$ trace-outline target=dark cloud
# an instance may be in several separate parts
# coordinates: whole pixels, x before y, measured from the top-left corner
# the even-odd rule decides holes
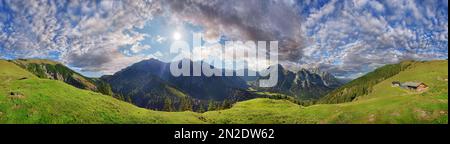
[[[216,40],[222,35],[229,37],[233,40],[239,40],[244,41],[248,40],[273,41],[280,41],[279,50],[281,60],[298,60],[303,46],[303,33],[301,30],[301,25],[300,16],[297,11],[298,6],[290,1],[276,1],[270,0],[266,1],[256,0],[230,0],[226,1],[220,0],[210,0],[206,1],[200,0],[191,0],[185,1],[173,0],[161,1],[169,10],[174,18],[204,26],[206,32],[205,36],[210,39]]]

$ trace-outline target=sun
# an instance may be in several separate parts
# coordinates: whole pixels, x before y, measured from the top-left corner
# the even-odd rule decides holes
[[[182,35],[178,32],[174,32],[173,37],[174,40],[180,40],[182,37]]]

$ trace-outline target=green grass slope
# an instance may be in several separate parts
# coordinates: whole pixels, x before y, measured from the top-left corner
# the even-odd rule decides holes
[[[204,123],[198,119],[199,114],[191,112],[160,112],[139,108],[129,103],[123,102],[108,96],[86,90],[81,90],[60,81],[44,79],[40,79],[23,69],[12,63],[6,61],[0,60],[0,123]]]
[[[91,78],[86,77],[76,72],[60,63],[54,61],[42,59],[19,59],[10,61],[34,74],[35,75],[40,78],[59,80],[78,88],[85,89],[101,93],[107,95],[113,95],[111,88],[107,83],[99,79]]]
[[[284,100],[256,99],[238,103],[232,108],[227,110],[207,112],[203,115],[210,123],[260,123],[264,124],[269,123],[443,123],[448,124],[448,83],[446,80],[448,77],[448,61],[433,61],[429,62],[414,62],[406,69],[393,76],[373,85],[373,89],[367,94],[359,97],[352,102],[337,104],[322,104],[305,107],[300,106]],[[391,82],[396,80],[403,81],[420,81],[424,82],[430,86],[428,90],[422,93],[406,90],[391,86]]]
[[[408,68],[416,62],[412,61],[405,61],[398,64],[392,64],[386,65],[373,71],[346,84],[332,91],[320,99],[318,103],[333,104],[353,101],[357,97],[365,95],[372,92],[373,86],[383,81],[388,78],[393,76]]]
[[[386,123],[448,123],[448,61],[414,62],[406,69],[373,85],[370,92],[356,98],[351,102],[338,104],[319,104],[306,107],[295,104],[287,100],[277,100],[262,98],[237,103],[231,109],[203,113],[185,112],[162,112],[143,109],[102,94],[76,88],[60,81],[41,79],[12,63],[0,60],[0,123],[218,123],[222,124],[235,123],[241,124],[252,123],[262,124],[283,123]],[[391,87],[391,81],[420,81],[429,85],[429,89],[422,93]]]

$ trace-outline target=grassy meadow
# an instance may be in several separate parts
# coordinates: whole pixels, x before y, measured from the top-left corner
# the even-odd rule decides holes
[[[33,123],[48,124],[103,123],[166,123],[170,124],[189,123],[209,123],[228,124],[232,123],[243,124],[264,124],[283,123],[287,124],[314,123],[406,123],[448,123],[448,61],[416,62],[407,69],[373,86],[373,90],[369,94],[358,97],[350,102],[335,104],[318,104],[306,107],[298,105],[286,100],[277,100],[261,98],[240,102],[229,109],[202,113],[186,112],[162,112],[139,108],[133,105],[102,94],[86,90],[79,89],[60,81],[44,79],[40,79],[24,69],[8,61],[0,60],[0,123],[22,123],[29,124]],[[420,81],[426,83],[429,87],[427,91],[421,93],[390,86],[392,81]]]

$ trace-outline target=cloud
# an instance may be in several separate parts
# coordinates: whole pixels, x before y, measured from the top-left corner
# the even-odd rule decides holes
[[[138,42],[139,43],[135,43],[135,44],[131,46],[130,50],[134,53],[138,53],[144,50],[150,49],[152,47],[148,45],[142,45]]]
[[[324,1],[260,0],[163,0],[132,0],[114,1],[110,0],[92,1],[35,0],[31,1],[3,0],[0,4],[0,57],[25,58],[37,57],[42,58],[50,57],[83,71],[99,71],[109,75],[135,62],[162,54],[146,55],[139,54],[150,47],[146,41],[152,35],[150,41],[164,43],[168,39],[156,34],[145,34],[135,29],[142,29],[147,22],[160,15],[176,23],[187,23],[199,26],[204,30],[207,41],[216,41],[224,36],[228,39],[244,41],[248,40],[279,41],[279,53],[280,61],[290,67],[317,67],[341,77],[355,77],[388,63],[394,63],[407,59],[423,60],[448,58],[448,2],[444,0],[394,0],[355,0],[351,1],[337,0]],[[129,46],[127,50],[122,49]]]
[[[306,24],[307,26],[311,26],[311,25],[315,24],[324,17],[332,13],[336,8],[335,9],[336,0],[334,0],[328,3],[318,10],[313,10],[306,20]],[[363,2],[365,1],[361,1],[359,2]]]
[[[383,12],[384,10],[384,5],[382,3],[375,1],[371,1],[369,2],[371,6],[371,7],[378,11],[379,12]]]
[[[203,26],[205,33],[205,38],[209,41],[217,41],[223,34],[233,40],[245,41],[250,40],[271,41],[273,40],[280,41],[280,59],[289,60],[299,59],[300,51],[303,46],[303,34],[301,27],[300,15],[298,14],[297,7],[293,1],[278,1],[244,0],[246,1],[238,0],[225,1],[219,0],[211,0],[207,1],[199,0],[184,1],[174,0],[162,1],[163,5],[167,6],[168,10],[173,18],[178,20]]]
[[[385,64],[396,63],[400,61],[409,59],[420,60],[426,60],[447,58],[448,52],[448,14],[443,14],[448,12],[448,7],[442,6],[440,1],[429,1],[425,2],[421,1],[402,0],[394,1],[348,1],[336,3],[332,1],[327,3],[318,11],[314,9],[306,15],[305,30],[311,40],[306,48],[298,63],[290,63],[290,65],[296,65],[300,67],[318,67],[325,71],[329,71],[338,76],[343,77],[356,77]],[[332,14],[330,9],[334,10]]]
[[[160,9],[159,3],[152,1],[111,1],[107,0],[103,1],[62,1],[56,0],[52,1],[36,0],[32,1],[2,1],[1,8],[6,10],[1,16],[0,23],[8,25],[10,30],[3,31],[0,37],[0,47],[5,51],[1,55],[10,55],[21,58],[30,58],[34,57],[47,58],[49,55],[57,53],[58,60],[71,66],[81,68],[82,71],[101,71],[109,74],[144,58],[144,56],[128,56],[120,52],[119,48],[128,45],[133,45],[132,50],[138,51],[150,47],[136,44],[143,39],[146,35],[132,31],[133,29],[142,27],[146,21],[151,20],[154,15],[159,13]]]
[[[158,35],[154,37],[154,40],[159,43],[162,43],[168,40],[167,39],[166,37],[163,37],[159,35]]]

